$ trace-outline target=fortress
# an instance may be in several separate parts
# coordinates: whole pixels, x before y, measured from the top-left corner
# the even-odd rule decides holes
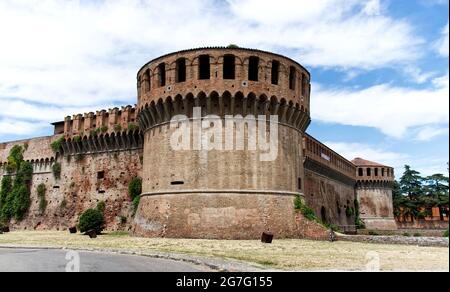
[[[336,225],[347,231],[354,231],[357,210],[368,229],[396,229],[392,204],[393,168],[358,158],[352,161],[347,160],[306,133],[311,121],[310,109],[311,75],[303,66],[287,57],[263,51],[239,48],[201,48],[172,53],[158,58],[144,65],[137,74],[137,105],[76,115],[54,123],[54,136],[0,144],[0,176],[13,175],[6,172],[7,158],[13,145],[25,146],[24,159],[32,163],[31,206],[23,221],[11,223],[13,228],[30,229],[65,229],[76,224],[80,213],[102,201],[106,204],[105,216],[109,230],[130,230],[141,236],[196,238],[251,239],[260,237],[263,231],[271,231],[278,237],[292,238],[319,235],[320,229],[294,210],[294,201],[298,194],[323,222]],[[185,116],[185,123],[194,130],[189,132],[192,144],[205,138],[195,130],[195,125],[209,124],[209,117],[214,116],[224,128],[226,116],[257,117],[257,130],[267,135],[274,134],[272,128],[262,127],[271,122],[271,116],[277,116],[275,147],[278,153],[274,159],[266,161],[259,158],[266,152],[261,147],[249,148],[253,138],[246,123],[244,132],[245,150],[228,149],[216,150],[200,149],[174,150],[170,141],[179,126],[173,127],[173,118]],[[127,184],[135,177],[142,177],[142,193],[137,213],[133,216]],[[44,213],[39,212],[37,185],[46,184],[48,205]],[[223,131],[205,144],[229,139],[237,140],[236,131],[230,133]],[[61,174],[58,179],[51,171],[54,164],[61,166]],[[56,151],[50,145],[62,137],[61,148]]]

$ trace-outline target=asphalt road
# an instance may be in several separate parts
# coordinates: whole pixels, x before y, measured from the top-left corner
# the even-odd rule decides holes
[[[159,259],[147,257],[128,255],[121,255],[91,252],[76,252],[65,250],[49,250],[27,249],[4,249],[0,248],[0,272],[64,272],[68,271],[81,272],[188,272],[205,271],[205,269],[188,263],[164,259]]]

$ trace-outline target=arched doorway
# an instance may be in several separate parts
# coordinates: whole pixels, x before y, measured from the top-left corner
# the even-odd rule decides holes
[[[323,223],[328,223],[326,215],[326,210],[324,206],[322,206],[321,211],[321,219]]]

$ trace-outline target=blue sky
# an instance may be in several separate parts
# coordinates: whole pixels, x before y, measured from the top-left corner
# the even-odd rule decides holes
[[[313,84],[310,133],[349,159],[357,156],[394,166],[401,173],[403,164],[409,164],[426,175],[440,172],[446,174],[449,148],[449,89],[448,0],[276,0],[151,0],[67,1],[45,0],[0,0],[0,142],[51,134],[50,122],[61,120],[67,115],[135,103],[136,97],[136,71],[150,59],[175,50],[204,46],[225,46],[232,43],[242,46],[272,51],[286,55],[298,61],[311,71]]]

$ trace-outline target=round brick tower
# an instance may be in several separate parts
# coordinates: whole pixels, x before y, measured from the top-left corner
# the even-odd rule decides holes
[[[146,64],[138,73],[138,120],[144,133],[143,192],[134,223],[134,232],[141,236],[197,238],[251,239],[260,237],[263,231],[271,231],[278,237],[297,237],[297,233],[293,203],[295,196],[302,193],[304,172],[303,167],[302,136],[310,122],[310,74],[304,67],[289,58],[263,51],[237,48],[204,48],[177,52],[160,57]],[[180,129],[180,123],[173,123],[174,118],[187,122],[189,149],[174,149],[173,142],[175,132]],[[236,123],[226,123],[226,117],[254,117],[257,131],[250,131],[252,124],[246,118],[240,133]],[[265,149],[259,139],[254,138],[254,133],[264,133],[271,150]],[[204,133],[208,131],[206,125],[224,130],[210,137]],[[245,147],[239,149],[238,137],[244,137]],[[204,147],[212,144],[223,145],[223,149]],[[226,125],[231,125],[232,132],[226,130]],[[265,157],[270,152],[276,156]]]
[[[356,192],[357,197],[360,207],[360,217],[364,222],[367,229],[386,230],[396,230],[397,228],[394,216],[393,203],[393,196],[392,191],[395,178],[394,169],[391,167],[387,166],[360,158],[357,158],[352,161],[356,167],[356,179],[357,177]]]

